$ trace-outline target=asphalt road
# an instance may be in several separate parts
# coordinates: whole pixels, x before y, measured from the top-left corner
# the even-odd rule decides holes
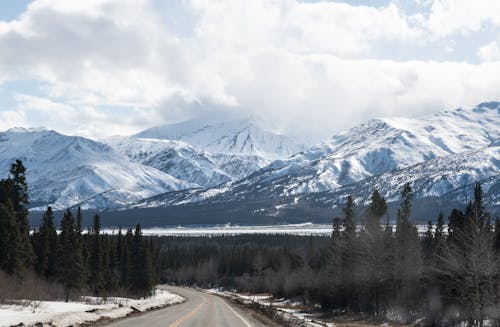
[[[227,301],[217,296],[201,292],[186,288],[167,286],[162,287],[168,291],[182,296],[188,300],[184,303],[180,304],[139,316],[123,320],[113,323],[107,326],[114,327],[241,327],[259,327],[264,325],[255,319],[247,312],[230,305]]]

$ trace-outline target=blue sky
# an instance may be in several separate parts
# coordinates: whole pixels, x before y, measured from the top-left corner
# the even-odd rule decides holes
[[[339,131],[378,116],[415,116],[500,98],[500,2],[493,0],[359,0],[343,1],[283,0],[171,0],[91,0],[87,1],[39,0],[33,2],[0,0],[0,130],[16,126],[43,126],[70,134],[99,137],[115,134],[129,134],[154,125],[207,116],[256,115],[272,123],[278,132],[305,135],[319,141]]]
[[[12,20],[17,18],[20,14],[26,10],[27,4],[31,1],[19,0],[14,0],[16,1],[8,0],[0,0],[0,20]]]

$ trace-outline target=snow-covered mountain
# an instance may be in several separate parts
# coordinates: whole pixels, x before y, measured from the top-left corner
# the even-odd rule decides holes
[[[196,119],[174,124],[165,125],[148,129],[135,135],[135,137],[144,138],[175,140],[182,141],[189,144],[198,149],[216,154],[229,154],[236,155],[255,156],[261,158],[265,161],[270,161],[278,159],[283,159],[303,150],[304,146],[296,142],[287,136],[277,134],[267,131],[257,119],[253,118],[235,119],[226,121],[210,123],[207,124],[206,120]]]
[[[412,185],[416,198],[443,198],[464,204],[472,198],[473,186],[476,181],[481,182],[485,195],[485,203],[490,206],[498,206],[500,198],[500,145],[492,146],[436,158],[394,171],[373,176],[345,186],[321,192],[308,192],[292,194],[285,189],[288,185],[286,175],[276,179],[253,184],[241,181],[223,189],[194,189],[163,194],[139,202],[133,207],[162,207],[189,203],[208,204],[246,201],[250,202],[255,201],[270,200],[274,212],[277,207],[290,209],[299,206],[305,203],[314,203],[321,206],[338,207],[343,206],[348,195],[354,196],[359,204],[367,203],[370,194],[375,187],[390,202],[398,200],[400,196],[401,186],[408,182]]]
[[[29,185],[30,198],[32,205],[43,207],[49,203],[56,209],[63,209],[80,203],[84,208],[112,208],[122,206],[156,194],[188,188],[192,185],[153,168],[141,165],[116,152],[107,145],[80,137],[62,135],[54,131],[35,129],[14,128],[0,133],[0,170],[2,177],[6,175],[11,164],[16,159],[22,159],[27,169],[27,178]]]
[[[500,170],[500,152],[499,148],[500,130],[500,102],[481,103],[473,109],[457,109],[419,118],[401,118],[377,119],[336,135],[330,140],[285,160],[279,160],[243,179],[221,189],[198,190],[156,197],[150,201],[143,201],[139,206],[156,206],[195,202],[224,202],[235,200],[275,199],[279,201],[291,201],[295,203],[302,198],[311,198],[323,193],[328,195],[320,202],[327,203],[343,199],[349,194],[361,199],[366,198],[373,188],[378,188],[390,200],[397,200],[401,185],[408,181],[412,184],[417,197],[439,197],[451,193],[457,201],[466,196],[457,190],[468,187],[475,181],[486,181],[497,180]]]
[[[181,141],[175,141],[159,139],[149,139],[133,137],[113,137],[106,139],[106,143],[111,146],[119,152],[127,156],[134,161],[146,165],[167,173],[181,180],[203,187],[213,187],[234,180],[233,176],[225,172],[212,157],[209,153],[196,150],[188,144]]]
[[[153,167],[185,181],[196,184],[201,187],[212,187],[224,183],[237,181],[266,166],[274,160],[287,158],[293,154],[303,150],[304,146],[283,135],[276,134],[266,131],[261,122],[254,118],[238,119],[208,123],[204,120],[192,120],[176,124],[166,125],[149,129],[130,137],[114,137],[103,140],[121,153],[126,155],[133,160],[142,164]]]
[[[436,158],[483,148],[494,145],[500,139],[500,103],[482,103],[473,109],[459,109],[419,118],[392,118],[376,119],[342,133],[337,134],[330,140],[285,160],[275,162],[238,183],[256,185],[261,183],[266,184],[273,180],[280,179],[284,194],[294,194],[327,191],[357,182],[375,175],[391,172]]]
[[[476,181],[483,181],[489,205],[499,206],[500,138],[500,102],[481,103],[473,109],[458,109],[418,118],[387,118],[375,119],[334,136],[329,140],[301,152],[302,146],[286,137],[267,132],[250,119],[210,124],[194,121],[154,128],[130,137],[116,137],[105,140],[108,145],[79,137],[65,136],[53,131],[28,129],[12,129],[0,134],[0,171],[6,172],[13,161],[19,158],[27,165],[31,200],[36,207],[50,204],[59,209],[78,204],[91,208],[160,207],[185,205],[210,206],[222,204],[219,208],[227,208],[232,202],[249,203],[245,210],[261,210],[265,207],[255,207],[251,203],[266,203],[272,208],[292,208],[303,205],[339,206],[347,195],[352,195],[359,201],[363,202],[374,187],[391,201],[397,200],[401,185],[410,181],[418,198],[439,198],[462,202],[470,196],[471,185]]]

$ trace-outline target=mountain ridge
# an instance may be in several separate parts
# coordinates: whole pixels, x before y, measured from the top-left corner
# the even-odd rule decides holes
[[[223,122],[188,122],[149,129],[132,136],[107,138],[103,143],[76,136],[68,136],[41,128],[30,129],[14,128],[0,133],[0,169],[6,173],[13,159],[22,159],[26,163],[32,198],[38,210],[49,204],[62,209],[69,206],[81,205],[87,208],[116,209],[195,205],[210,205],[235,201],[263,201],[269,204],[291,208],[305,201],[338,206],[349,191],[361,202],[367,191],[377,187],[389,201],[396,201],[401,183],[411,182],[418,198],[434,198],[452,196],[454,202],[462,196],[455,191],[477,180],[496,180],[500,167],[500,102],[487,102],[470,109],[461,108],[415,118],[395,117],[374,119],[336,134],[326,141],[306,149],[301,145],[282,135],[276,135],[257,127],[252,120],[230,120]],[[493,191],[491,205],[498,206],[498,200]],[[335,200],[321,200],[323,195],[334,196]],[[484,186],[492,185],[496,190],[497,181]],[[290,155],[291,149],[300,150]],[[194,144],[186,142],[190,137]],[[166,136],[177,138],[166,140]]]

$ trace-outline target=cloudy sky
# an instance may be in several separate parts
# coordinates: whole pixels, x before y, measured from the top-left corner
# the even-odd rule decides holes
[[[307,136],[317,140],[374,117],[385,116],[415,116],[500,98],[500,0],[361,0],[339,1],[285,0],[102,0],[69,1],[65,0],[10,1],[0,0],[0,130],[15,126],[43,126],[70,134],[98,137],[114,134],[129,134],[151,126],[196,117],[226,117],[234,115],[255,115],[270,122],[280,132]]]

